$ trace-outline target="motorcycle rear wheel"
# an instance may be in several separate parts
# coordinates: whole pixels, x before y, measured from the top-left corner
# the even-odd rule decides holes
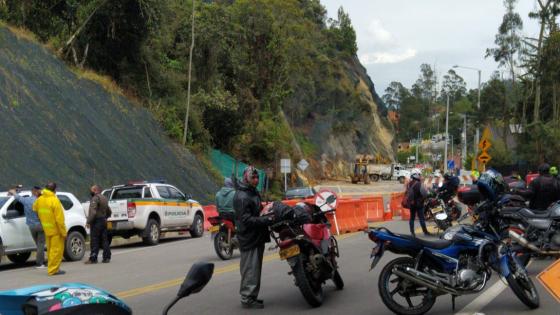
[[[292,268],[293,274],[296,280],[296,284],[299,288],[307,303],[313,307],[318,307],[322,305],[324,297],[324,295],[321,283],[318,283],[312,279],[310,274],[306,271],[305,264],[303,260],[303,256],[301,255],[294,257],[296,261]]]
[[[230,241],[229,245],[225,245],[229,243],[227,243],[227,233],[224,231],[220,231],[214,238],[214,246],[216,253],[220,259],[224,260],[228,260],[232,258],[234,250],[233,246]]]
[[[378,287],[383,303],[393,312],[400,315],[420,315],[429,311],[434,305],[436,298],[431,289],[419,286],[410,281],[393,274],[393,269],[398,266],[403,266],[414,267],[416,262],[413,258],[407,257],[399,257],[389,262],[382,270],[379,276]],[[411,296],[411,292],[424,296],[419,305],[413,305],[412,297],[417,297],[418,295]],[[397,293],[405,300],[406,306],[400,303],[394,298]],[[396,283],[396,287],[392,288],[389,287]],[[425,289],[420,291],[417,289]]]

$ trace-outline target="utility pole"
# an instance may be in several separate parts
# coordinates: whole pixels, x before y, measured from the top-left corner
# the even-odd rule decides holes
[[[446,117],[445,134],[444,156],[443,158],[444,160],[444,173],[447,173],[447,162],[448,144],[449,138],[448,134],[449,106],[449,91],[447,94]]]
[[[465,170],[465,166],[467,154],[467,115],[465,112],[464,117],[464,123],[462,137],[462,142],[463,146],[462,147],[462,151],[461,168]]]
[[[195,36],[195,27],[194,29],[195,21],[195,2],[196,1],[192,0],[192,8],[191,31],[191,41],[189,57],[188,81],[187,102],[183,136],[182,143],[184,145],[186,145],[187,136],[188,128],[188,124],[190,104],[191,88],[191,84],[192,62],[192,58],[195,41],[194,34]]]

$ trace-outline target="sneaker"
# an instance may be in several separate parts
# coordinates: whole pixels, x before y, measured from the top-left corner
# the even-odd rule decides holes
[[[41,265],[36,265],[35,268],[38,269],[42,269],[47,268],[47,266],[43,264]]]
[[[110,259],[104,259],[103,258],[102,263],[110,263]]]
[[[241,303],[243,308],[250,309],[263,309],[264,307],[264,305],[261,301],[259,304],[259,300],[249,300],[247,301],[242,301]]]
[[[62,275],[66,274],[66,272],[62,270],[59,270],[59,271],[51,275]]]
[[[85,264],[97,264],[97,261],[95,260],[88,260],[83,263]]]

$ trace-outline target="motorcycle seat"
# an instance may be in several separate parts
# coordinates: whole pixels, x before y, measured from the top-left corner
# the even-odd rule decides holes
[[[409,235],[399,234],[394,234],[404,238],[415,241],[415,242],[423,247],[427,247],[435,249],[443,249],[449,246],[453,243],[452,241],[444,240],[425,240],[420,238],[416,238]]]

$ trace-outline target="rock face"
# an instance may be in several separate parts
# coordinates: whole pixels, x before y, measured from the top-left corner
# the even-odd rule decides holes
[[[315,154],[312,168],[316,176],[321,173],[320,177],[345,177],[351,170],[350,164],[357,154],[367,154],[380,157],[388,161],[394,159],[394,131],[392,125],[387,118],[387,111],[376,92],[373,83],[357,57],[349,58],[338,64],[334,71],[338,77],[340,85],[337,89],[329,91],[318,91],[316,98],[324,101],[317,102],[312,110],[313,114],[309,115],[305,121],[292,124],[295,129],[303,131],[315,147]]]
[[[86,199],[89,185],[96,183],[105,187],[125,183],[130,180],[145,180],[164,179],[202,202],[208,202],[218,187],[198,159],[186,149],[178,147],[167,138],[151,115],[138,105],[132,104],[119,94],[108,92],[97,83],[78,76],[68,69],[66,65],[41,46],[16,37],[6,28],[0,27],[0,190],[15,184],[32,185],[43,185],[48,181],[56,181],[61,189],[75,193],[81,199]]]

